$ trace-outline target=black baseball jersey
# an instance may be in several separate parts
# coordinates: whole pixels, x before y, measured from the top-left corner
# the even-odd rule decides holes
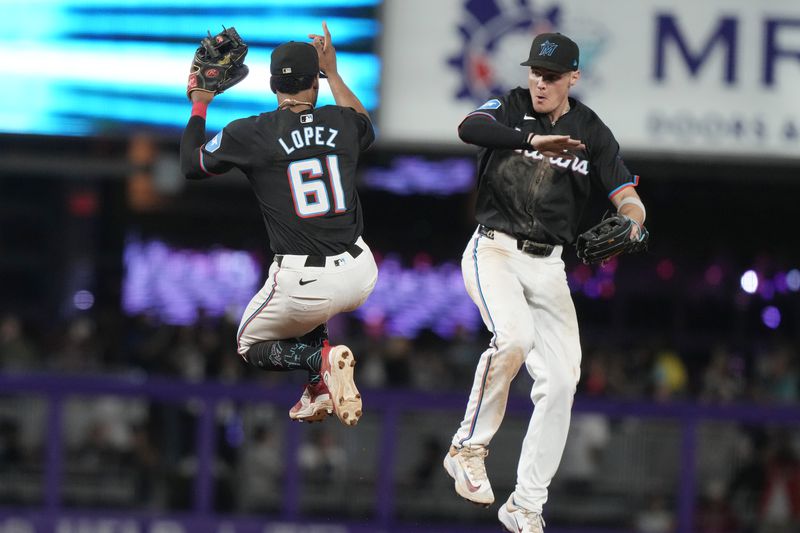
[[[370,120],[352,109],[338,106],[325,106],[297,113],[287,109],[274,111],[233,121],[200,148],[184,146],[189,135],[185,133],[180,150],[193,150],[191,169],[184,169],[188,178],[200,178],[222,173],[236,166],[246,175],[258,200],[272,250],[275,254],[318,255],[334,255],[345,251],[363,232],[363,216],[356,188],[356,168],[360,153],[372,144],[374,133]],[[192,117],[186,130],[194,126],[192,121],[203,121],[201,117]]]
[[[521,131],[526,138],[528,133],[547,135],[568,135],[583,142],[587,149],[575,152],[575,159],[545,158],[533,149],[482,148],[479,154],[477,220],[487,227],[505,232],[518,238],[553,244],[572,243],[576,239],[579,221],[590,195],[591,181],[597,181],[608,194],[609,198],[626,187],[638,185],[638,177],[631,174],[619,155],[619,146],[610,130],[591,109],[573,98],[569,98],[570,110],[552,125],[547,115],[534,112],[528,88],[516,88],[500,98],[490,100],[466,117],[474,127],[477,120],[491,120]]]

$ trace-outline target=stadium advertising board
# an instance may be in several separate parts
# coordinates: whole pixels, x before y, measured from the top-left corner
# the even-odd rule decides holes
[[[708,0],[700,3],[689,0],[528,1],[408,0],[384,5],[383,78],[383,103],[380,115],[383,141],[407,143],[456,143],[455,129],[464,115],[494,95],[527,83],[526,69],[518,64],[526,59],[533,34],[555,30],[573,37],[580,44],[582,78],[572,93],[595,110],[611,128],[627,152],[779,157],[800,157],[800,99],[796,98],[800,81],[800,3],[795,0]],[[427,38],[409,38],[410,27]]]

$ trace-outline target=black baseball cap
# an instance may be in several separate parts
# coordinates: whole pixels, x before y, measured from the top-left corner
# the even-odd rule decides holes
[[[295,77],[309,75],[320,75],[321,78],[326,76],[320,72],[318,52],[315,47],[308,43],[302,42],[290,41],[280,45],[274,49],[271,55],[271,63],[270,68],[272,76],[290,76]]]
[[[558,33],[544,33],[536,36],[532,43],[528,60],[520,64],[524,66],[537,67],[557,72],[565,72],[579,70],[579,49],[577,44],[565,35]]]

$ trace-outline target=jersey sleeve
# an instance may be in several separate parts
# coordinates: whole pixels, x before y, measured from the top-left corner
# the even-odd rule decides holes
[[[458,136],[463,142],[485,148],[516,149],[526,149],[531,148],[527,141],[527,135],[518,129],[508,124],[510,98],[506,97],[489,100],[480,107],[467,115],[458,127]]]
[[[359,148],[363,151],[369,148],[375,140],[375,132],[371,121],[368,117],[361,113],[356,112],[354,109],[348,107],[346,108],[342,108],[344,117],[355,122],[359,144]]]
[[[210,140],[200,147],[198,157],[201,170],[210,175],[215,175],[223,173],[234,167],[245,169],[250,165],[251,151],[247,146],[246,141],[248,137],[248,123],[244,120],[236,120],[225,127]]]
[[[187,179],[202,179],[223,173],[234,167],[246,168],[249,157],[243,141],[247,138],[245,134],[242,121],[234,121],[217,134],[206,143],[205,118],[194,114],[190,119],[182,137],[180,148],[181,170]]]
[[[485,117],[500,123],[501,124],[508,126],[508,111],[510,104],[510,100],[507,95],[506,96],[489,99],[479,107],[465,116],[464,120],[473,117]]]
[[[628,187],[637,187],[640,177],[630,172],[619,153],[619,145],[611,131],[603,124],[589,148],[594,173],[604,188],[609,199]]]

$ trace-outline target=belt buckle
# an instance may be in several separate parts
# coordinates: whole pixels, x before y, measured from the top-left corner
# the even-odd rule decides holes
[[[548,256],[552,253],[553,249],[552,245],[526,240],[520,240],[518,243],[518,247],[522,252],[537,256]]]

